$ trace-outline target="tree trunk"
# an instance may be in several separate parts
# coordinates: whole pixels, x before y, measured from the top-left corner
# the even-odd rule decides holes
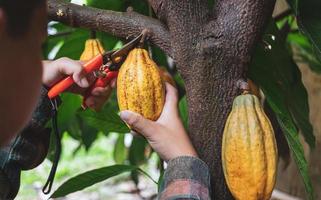
[[[217,0],[215,7],[210,9],[206,0],[148,0],[160,21],[154,21],[138,14],[130,21],[125,21],[121,18],[129,16],[109,11],[99,11],[99,24],[95,23],[98,19],[96,14],[88,14],[80,18],[75,6],[54,0],[49,0],[49,13],[50,19],[61,21],[67,24],[106,31],[120,37],[124,37],[139,31],[144,27],[149,28],[152,33],[151,41],[173,58],[185,82],[189,113],[189,131],[190,137],[201,159],[207,163],[211,171],[212,199],[233,199],[226,186],[221,164],[221,142],[224,125],[234,99],[240,92],[236,84],[239,79],[245,78],[247,65],[250,61],[252,49],[259,40],[267,21],[271,16],[275,0]],[[59,8],[68,11],[66,15],[60,17],[56,14]],[[115,32],[112,26],[116,26],[123,32]],[[98,25],[105,24],[104,19],[110,24],[106,27]],[[118,17],[102,17],[106,15],[114,15]],[[82,8],[82,12],[86,12],[87,8]],[[95,8],[89,10],[94,13]],[[129,27],[130,31],[125,31]]]

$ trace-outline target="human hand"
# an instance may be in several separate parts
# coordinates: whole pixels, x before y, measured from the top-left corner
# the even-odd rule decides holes
[[[166,98],[164,107],[161,115],[159,119],[155,122],[147,119],[142,116],[141,115],[131,111],[122,111],[120,114],[121,119],[129,125],[136,131],[143,135],[147,140],[151,146],[160,156],[165,162],[180,156],[198,156],[185,130],[180,118],[177,106],[178,102],[178,97],[177,90],[170,84],[166,83]]]
[[[42,78],[43,84],[49,87],[53,86],[56,83],[67,75],[71,75],[76,84],[69,88],[67,91],[78,94],[85,95],[86,91],[90,85],[92,85],[96,79],[91,72],[90,74],[84,74],[82,63],[81,61],[77,61],[67,58],[61,58],[54,61],[43,61],[43,74]],[[112,91],[115,86],[115,78],[105,88],[100,87],[94,88],[84,102],[86,106],[95,110],[99,111],[108,99]]]

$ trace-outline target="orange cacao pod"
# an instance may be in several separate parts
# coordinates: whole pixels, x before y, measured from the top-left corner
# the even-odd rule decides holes
[[[233,196],[238,200],[265,200],[270,199],[272,191],[275,185],[277,162],[278,157],[276,143],[273,128],[262,107],[258,99],[255,95],[248,94],[244,94],[235,98],[232,109],[228,117],[223,134],[222,149],[222,164],[226,182]]]
[[[139,48],[135,48],[130,52],[125,61],[120,68],[117,80],[117,95],[119,107],[121,111],[126,110],[130,110],[136,112],[140,114],[146,118],[154,121],[158,119],[162,111],[164,105],[165,97],[165,88],[160,74],[157,66],[153,60],[149,57],[148,53],[145,49]]]
[[[83,52],[81,56],[80,55],[80,60],[82,61],[86,61],[90,60],[99,54],[100,54],[104,53],[104,49],[99,39],[88,39],[87,41],[86,39],[85,47]]]

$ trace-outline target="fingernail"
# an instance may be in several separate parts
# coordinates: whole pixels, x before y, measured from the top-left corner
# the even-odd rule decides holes
[[[130,116],[130,112],[126,111],[121,111],[120,113],[120,117],[123,121],[127,122],[128,121]]]
[[[116,83],[117,79],[116,78],[112,80],[110,86],[112,87],[110,88],[115,88],[116,87]]]
[[[86,78],[85,77],[81,79],[80,82],[83,88],[84,87],[88,87],[89,85],[89,84]]]

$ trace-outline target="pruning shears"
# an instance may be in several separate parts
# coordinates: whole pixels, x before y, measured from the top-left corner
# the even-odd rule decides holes
[[[95,82],[85,93],[84,97],[90,95],[92,90],[97,87],[104,87],[108,85],[113,78],[117,77],[118,71],[122,64],[125,60],[129,52],[145,39],[144,36],[144,31],[141,34],[118,50],[112,50],[98,55],[84,64],[83,66],[83,70],[86,75],[92,73],[97,77]],[[71,75],[56,83],[49,91],[48,96],[51,100],[60,94],[70,87],[75,83]]]

